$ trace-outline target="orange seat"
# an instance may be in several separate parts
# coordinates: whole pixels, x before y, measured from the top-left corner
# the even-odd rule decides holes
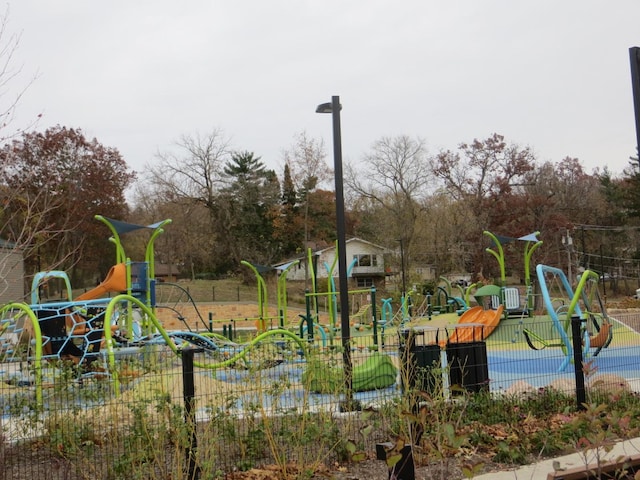
[[[599,332],[595,335],[590,337],[590,346],[596,348],[600,348],[606,345],[607,341],[608,341],[611,327],[611,323],[606,322],[601,325]]]

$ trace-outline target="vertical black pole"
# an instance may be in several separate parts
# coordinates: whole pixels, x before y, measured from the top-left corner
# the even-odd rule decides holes
[[[339,96],[332,96],[331,110],[332,114],[334,158],[334,166],[336,205],[336,223],[338,256],[339,284],[341,323],[341,330],[343,353],[343,359],[345,375],[346,401],[346,409],[351,410],[353,397],[352,386],[352,369],[350,333],[349,304],[346,253],[346,230],[345,211],[341,138],[341,125],[340,114],[341,106]]]
[[[190,437],[189,443],[186,447],[185,451],[187,470],[187,480],[198,480],[200,476],[200,470],[196,463],[197,445],[197,437],[195,415],[194,405],[195,395],[194,372],[194,354],[204,350],[203,349],[185,349],[181,351],[182,361],[183,385],[183,394],[185,409],[185,421]]]
[[[372,318],[373,335],[374,345],[377,351],[378,341],[377,318],[376,297],[376,288],[372,286],[371,291]]]
[[[585,230],[583,225],[581,228],[581,233],[582,253],[582,265],[586,270],[588,267],[587,260],[587,256],[585,240]]]
[[[313,293],[314,294],[313,301],[314,306],[315,304],[315,314],[316,318],[319,318],[320,309],[319,304],[318,297],[314,295],[317,293],[317,280],[318,264],[319,254],[315,254],[312,256],[313,272],[313,285],[316,286]]]
[[[572,340],[575,374],[576,394],[577,410],[585,410],[586,397],[585,382],[583,367],[582,342],[582,338],[581,333],[583,320],[578,316],[571,316]]]
[[[336,202],[336,225],[340,304],[341,322],[341,332],[343,352],[343,360],[346,396],[346,400],[343,409],[352,410],[356,407],[353,402],[352,381],[352,368],[350,339],[349,308],[346,250],[346,231],[343,177],[341,128],[340,117],[341,106],[339,96],[332,96],[332,102],[317,106],[316,113],[332,113],[333,137],[335,190]]]
[[[404,246],[404,242],[403,238],[400,238],[399,241],[400,245],[401,263],[402,286],[402,298],[406,300],[406,276],[405,269]]]
[[[631,70],[632,88],[635,116],[636,134],[636,155],[640,155],[640,47],[632,47],[629,49]]]
[[[603,293],[604,299],[606,305],[606,295],[607,297],[606,289],[606,285],[604,271],[603,250],[603,246],[604,245],[600,244],[600,257],[602,281]]]

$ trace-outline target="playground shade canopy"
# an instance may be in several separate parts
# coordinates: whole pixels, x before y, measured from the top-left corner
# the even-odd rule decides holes
[[[494,285],[485,285],[476,290],[473,295],[476,300],[479,304],[483,304],[482,299],[485,297],[500,296],[501,291],[501,287]]]
[[[144,226],[125,222],[106,217],[104,217],[114,228],[118,234],[125,234],[134,231],[142,229],[155,229],[160,226],[161,226],[163,222],[159,222],[152,224]]]

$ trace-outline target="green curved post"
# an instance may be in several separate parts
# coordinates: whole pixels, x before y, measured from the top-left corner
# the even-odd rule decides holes
[[[307,248],[307,262],[308,270],[310,277],[312,285],[312,291],[315,295],[317,293],[316,274],[313,263],[313,257],[311,248]],[[313,302],[312,309],[317,316],[318,310],[317,298],[315,296],[312,298]]]
[[[42,377],[42,335],[38,319],[30,306],[24,303],[10,303],[0,308],[0,315],[9,310],[19,310],[25,313],[31,321],[33,329],[34,336],[35,356],[34,360],[35,378],[36,402],[39,409],[43,406]]]
[[[127,258],[118,233],[116,229],[108,219],[101,215],[95,215],[94,218],[104,224],[111,232],[111,236],[108,240],[115,244],[116,252],[116,260],[115,264],[119,264],[121,263],[125,264],[126,274],[126,286],[128,294],[131,294],[132,289],[131,286],[131,274],[130,259]],[[133,334],[132,331],[132,320],[130,317],[130,313],[128,313],[127,323],[124,326],[127,333],[127,338],[131,339]]]
[[[332,331],[336,331],[337,315],[337,291],[333,274],[338,261],[338,257],[337,253],[338,245],[336,240],[335,245],[336,256],[335,255],[330,269],[325,262],[325,268],[327,271],[327,290],[329,294],[327,298],[328,302],[329,322]]]
[[[493,255],[497,260],[500,268],[501,282],[501,287],[505,288],[506,284],[506,280],[505,261],[503,248],[499,240],[495,235],[488,231],[484,231],[483,234],[491,238],[496,246],[497,247],[497,251],[490,248],[487,248],[484,250]]]
[[[409,302],[411,295],[415,293],[415,290],[411,289],[409,291],[405,293],[401,300],[402,311],[403,313],[403,318],[402,323],[404,323],[410,320],[409,309]]]
[[[163,227],[173,221],[170,219],[166,219],[158,224],[152,233],[146,247],[145,256],[145,261],[147,265],[146,293],[147,305],[151,307],[155,313],[155,305],[152,305],[152,288],[154,288],[151,282],[155,282],[155,266],[154,243],[156,238],[164,231]]]
[[[335,278],[333,275],[338,259],[338,255],[335,255],[334,260],[330,268],[325,261],[324,265],[327,272],[328,282],[328,287],[327,289],[329,294],[328,299],[328,306],[330,322],[330,326],[332,327],[332,331],[335,331],[337,320],[337,291],[335,283]],[[354,258],[348,266],[347,271],[347,277],[351,276],[351,272],[357,261],[358,260]],[[336,253],[337,251],[337,241],[336,243]]]
[[[239,359],[244,359],[250,350],[260,342],[271,336],[287,337],[295,341],[306,356],[308,353],[308,348],[304,341],[293,333],[285,329],[275,329],[261,333],[249,343],[243,346],[242,350],[224,361],[215,363],[208,363],[194,362],[194,366],[201,368],[212,369],[216,369],[236,363]],[[180,350],[175,344],[150,309],[142,302],[134,297],[125,294],[121,294],[110,300],[105,312],[105,318],[112,318],[114,310],[117,304],[123,302],[135,305],[140,308],[157,330],[162,337],[168,347],[176,354],[180,355]],[[120,385],[118,373],[116,368],[115,355],[116,347],[111,332],[111,328],[104,328],[106,356],[107,357],[108,371],[112,374],[114,393],[118,397],[120,394]]]
[[[258,271],[257,268],[250,263],[246,261],[241,261],[241,264],[251,269],[254,273],[256,277],[258,286],[258,306],[259,310],[258,314],[259,320],[259,326],[258,330],[263,333],[266,329],[266,318],[268,315],[268,305],[267,290],[265,281]]]
[[[506,277],[505,261],[504,252],[503,248],[500,241],[495,235],[488,231],[484,231],[483,234],[490,237],[493,241],[497,248],[497,251],[490,248],[487,248],[484,250],[493,255],[497,260],[499,265],[500,271],[500,303],[504,305],[505,301]],[[503,315],[505,319],[508,318],[508,313],[506,309],[504,309]]]
[[[441,281],[445,283],[447,291],[447,295],[450,297],[452,296],[452,292],[451,283],[449,279],[443,276],[439,276],[439,281]]]
[[[295,260],[284,269],[280,272],[280,276],[277,282],[277,296],[278,314],[280,317],[280,326],[284,328],[284,322],[287,317],[287,305],[286,282],[287,273],[291,267],[298,265],[300,260]]]
[[[95,215],[94,218],[99,221],[106,225],[112,233],[112,240],[116,247],[116,264],[126,262],[126,256],[118,232],[108,219],[107,219],[101,215]]]
[[[477,283],[472,283],[467,287],[465,288],[464,295],[465,303],[468,305],[470,305],[470,298],[471,290],[476,287],[477,287]]]
[[[164,233],[163,227],[171,223],[173,221],[170,219],[166,219],[156,226],[150,237],[149,241],[148,241],[145,253],[145,260],[148,264],[150,278],[155,278],[155,267],[154,244],[155,240],[160,234]]]
[[[532,256],[534,251],[543,244],[543,241],[539,240],[537,242],[527,241],[526,243],[524,255],[524,265],[525,283],[527,291],[527,304],[529,315],[531,317],[533,313],[534,303],[534,298],[533,298],[531,281],[530,272],[530,264]],[[537,230],[533,235],[536,237],[541,233]]]
[[[130,295],[124,294],[120,294],[111,299],[105,311],[105,319],[113,318],[114,310],[117,304],[121,302],[127,302],[127,306],[135,305],[139,307],[148,318],[148,319],[155,327],[172,350],[177,354],[177,348],[170,338],[153,313],[150,308],[138,299]],[[120,383],[117,369],[115,367],[115,344],[112,335],[111,328],[104,328],[105,346],[107,354],[107,360],[108,368],[113,380],[114,394],[119,397],[120,391]]]
[[[575,310],[582,318],[585,313],[580,310],[578,304],[579,300],[583,298],[585,308],[589,309],[592,303],[594,292],[592,291],[589,297],[583,297],[584,288],[589,280],[599,283],[599,276],[596,272],[589,270],[585,270],[581,277],[567,311],[564,324],[565,330],[569,335],[571,332],[571,318]]]

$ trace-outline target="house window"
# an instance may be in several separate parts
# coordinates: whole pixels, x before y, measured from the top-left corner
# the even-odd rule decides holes
[[[356,277],[356,286],[359,288],[367,288],[372,287],[374,286],[374,282],[372,277]]]
[[[357,260],[355,266],[358,267],[366,267],[377,266],[377,256],[369,254],[356,254],[353,258]]]

